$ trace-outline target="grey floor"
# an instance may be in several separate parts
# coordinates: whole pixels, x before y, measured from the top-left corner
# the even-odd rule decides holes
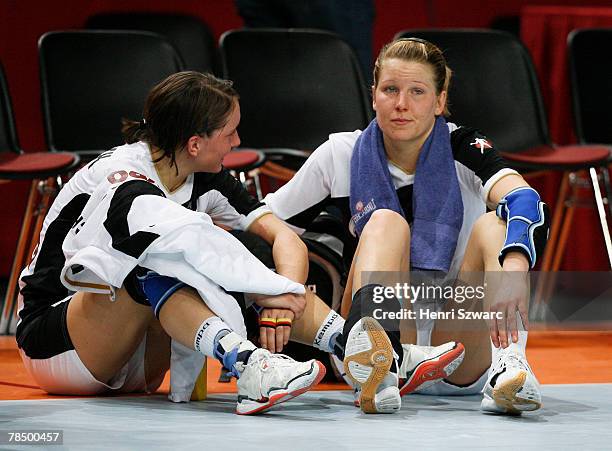
[[[548,385],[543,387],[544,409],[518,418],[485,414],[479,411],[479,397],[445,398],[414,395],[404,398],[403,408],[398,414],[381,416],[363,415],[353,406],[350,392],[312,392],[279,406],[263,415],[252,417],[241,417],[234,414],[235,395],[211,395],[208,401],[186,404],[172,404],[162,396],[0,402],[0,431],[62,429],[64,446],[46,446],[49,450],[74,449],[150,450],[154,449],[235,450],[249,449],[282,450],[324,450],[401,449],[407,451],[426,449],[582,449],[612,449],[612,384],[583,384],[579,385]],[[33,446],[10,447],[5,444],[0,449],[17,449],[32,450]]]

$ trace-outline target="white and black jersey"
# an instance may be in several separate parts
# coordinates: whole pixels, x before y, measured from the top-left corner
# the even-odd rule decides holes
[[[59,278],[67,259],[62,246],[67,236],[79,234],[85,223],[83,216],[85,207],[91,208],[105,201],[104,187],[112,185],[114,204],[108,207],[111,213],[89,228],[102,230],[110,236],[111,248],[119,254],[137,259],[155,238],[152,233],[144,232],[131,235],[127,216],[134,201],[138,196],[161,199],[195,212],[205,213],[210,223],[222,224],[232,229],[246,230],[255,219],[270,210],[246,192],[241,184],[225,169],[218,173],[198,173],[190,175],[180,188],[170,191],[163,185],[154,167],[147,144],[140,142],[118,147],[103,154],[77,172],[63,188],[52,205],[45,219],[33,260],[21,273],[20,288],[23,303],[19,312],[20,320],[17,330],[17,339],[20,345],[37,319],[52,306],[72,293]],[[54,346],[39,346],[45,349],[44,354],[54,354],[65,350],[70,345],[68,336]],[[149,207],[139,210],[141,215],[147,212],[146,208],[155,208],[156,202],[151,202]],[[101,191],[101,199],[92,198],[93,194]],[[49,355],[30,355],[34,358],[44,358]],[[39,340],[53,340],[50,336]],[[121,196],[115,195],[121,190]]]
[[[338,211],[347,234],[344,238],[344,256],[345,265],[350,266],[357,244],[357,238],[349,234],[349,223],[351,216],[349,203],[350,183],[350,162],[354,146],[362,131],[357,131],[331,134],[328,141],[317,148],[291,180],[275,192],[267,195],[264,201],[274,214],[292,226],[296,232],[303,233],[324,209]],[[464,209],[463,221],[449,274],[456,274],[462,261],[473,224],[486,211],[488,195],[491,188],[498,180],[509,174],[516,174],[515,170],[509,169],[499,153],[485,137],[475,129],[448,124],[456,170],[461,192]],[[408,223],[412,223],[412,200],[414,175],[408,174],[389,161],[389,169],[402,208],[406,215]]]

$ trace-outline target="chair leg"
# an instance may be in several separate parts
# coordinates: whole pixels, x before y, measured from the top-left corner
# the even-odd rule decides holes
[[[566,208],[566,211],[562,227],[561,228],[559,239],[557,245],[551,267],[551,272],[557,272],[561,265],[561,263],[565,253],[567,243],[570,233],[576,207],[571,205]]]
[[[29,257],[33,256],[34,252],[39,240],[39,236],[43,226],[45,218],[50,206],[52,199],[57,192],[56,186],[53,178],[50,178],[45,181],[39,183],[38,187],[40,195],[40,200],[34,213],[37,218],[32,232],[29,250],[28,254],[25,254]]]
[[[17,243],[16,251],[11,270],[4,302],[4,306],[0,320],[0,334],[7,334],[10,321],[14,308],[14,304],[16,296],[18,280],[20,273],[23,268],[31,238],[32,224],[37,203],[38,205],[40,194],[38,188],[38,180],[33,180],[31,184],[21,229]]]
[[[565,172],[552,223],[550,236],[542,266],[542,271],[534,299],[534,308],[537,318],[543,319],[545,315],[545,307],[549,301],[555,285],[556,273],[560,268],[572,225],[575,206],[565,208],[569,187],[569,173]],[[612,244],[606,216],[606,211],[603,201],[596,170],[590,167],[589,171],[605,243],[610,266],[612,269]],[[603,168],[603,179],[607,194],[609,207],[612,202],[612,192],[606,166]]]
[[[550,273],[547,274],[546,281],[546,285],[544,286],[543,297],[544,306],[550,303],[556,284],[558,272],[565,253],[566,247],[573,222],[574,215],[576,207],[572,205],[567,207],[557,246],[555,251]]]
[[[602,169],[602,179],[604,186],[608,208],[612,218],[612,186],[610,180],[609,174],[610,166],[604,166],[600,169]]]
[[[610,267],[612,270],[612,245],[606,215],[606,211],[604,206],[596,170],[595,168],[590,168],[589,170],[594,191],[595,199],[599,216],[609,261]],[[607,167],[603,167],[603,172],[607,172]],[[604,175],[604,184],[607,177]]]
[[[253,171],[252,176],[254,182],[256,195],[257,195],[257,199],[261,201],[264,198],[263,193],[259,176],[259,172],[257,169]]]
[[[547,276],[547,282],[544,291],[544,298],[548,304],[552,298],[552,295],[557,284],[557,275],[565,254],[565,248],[567,247],[567,243],[574,220],[574,214],[577,208],[573,205],[570,205],[565,211],[565,216],[559,237],[559,241],[555,250],[555,255],[552,264],[550,273]]]
[[[198,376],[191,395],[191,401],[201,401],[206,399],[208,394],[207,389],[207,359],[204,359],[203,367]]]
[[[568,197],[570,186],[569,182],[570,176],[570,172],[564,172],[562,176],[561,183],[558,194],[551,225],[549,239],[545,251],[540,271],[540,276],[537,285],[533,301],[534,307],[534,316],[539,319],[543,319],[545,314],[544,309],[547,303],[546,294],[551,281],[549,280],[551,277],[550,272],[558,244],[562,224],[564,221],[566,209],[566,201]]]
[[[552,264],[553,258],[559,237],[562,221],[565,215],[566,201],[568,197],[570,188],[569,179],[570,181],[570,172],[564,172],[563,174],[552,221],[550,229],[550,234],[544,255],[541,270],[543,272],[549,271]]]

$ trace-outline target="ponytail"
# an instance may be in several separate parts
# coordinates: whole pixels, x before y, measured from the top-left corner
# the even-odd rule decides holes
[[[121,123],[122,124],[121,131],[125,141],[128,145],[139,141],[146,141],[148,137],[148,133],[147,132],[148,128],[145,120],[138,121],[122,118]]]

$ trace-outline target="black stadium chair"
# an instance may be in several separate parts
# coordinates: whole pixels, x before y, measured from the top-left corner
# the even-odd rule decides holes
[[[610,106],[606,99],[610,99],[609,95],[603,95],[612,92],[612,58],[610,52],[612,44],[612,28],[605,29],[580,29],[572,31],[568,37],[568,44],[571,86],[576,133],[580,143],[599,143],[612,145],[612,128],[610,124]]]
[[[183,60],[185,70],[192,70],[203,72],[217,73],[218,57],[215,40],[208,26],[197,17],[179,14],[136,12],[112,12],[97,14],[88,18],[85,26],[89,29],[124,30],[137,30],[157,33],[165,37],[175,48]]]
[[[243,146],[258,148],[286,148],[311,151],[325,141],[330,133],[365,128],[371,119],[371,108],[367,90],[352,49],[337,35],[325,31],[298,29],[249,29],[228,31],[220,37],[220,47],[223,75],[233,81],[241,97],[242,119],[239,129]]]
[[[14,180],[31,180],[31,185],[27,203],[10,275],[0,319],[0,335],[7,332],[14,333],[17,321],[16,306],[18,276],[24,266],[29,263],[29,258],[32,254],[46,214],[52,198],[61,187],[62,181],[61,176],[66,175],[76,168],[79,162],[79,157],[73,153],[63,152],[52,153],[44,152],[24,153],[19,146],[13,115],[11,100],[2,65],[0,65],[0,184]]]
[[[124,31],[55,31],[44,34],[39,41],[39,51],[43,114],[47,144],[50,150],[68,150],[77,152],[87,158],[95,157],[101,152],[123,143],[120,131],[122,118],[140,119],[146,95],[155,84],[183,68],[180,58],[172,46],[160,35],[148,32]]]
[[[569,183],[575,171],[586,170],[594,171],[605,169],[609,155],[609,149],[603,146],[555,146],[550,139],[543,102],[533,64],[527,50],[515,36],[504,32],[479,29],[432,29],[428,30],[405,30],[395,37],[416,37],[430,41],[442,49],[450,68],[454,71],[449,96],[451,116],[450,120],[458,124],[476,127],[490,137],[509,163],[519,170],[527,172],[553,170],[563,172],[562,182],[554,211],[549,242],[541,267],[541,271],[558,270],[563,256],[573,215],[572,209],[578,205],[568,201],[572,195]],[[609,232],[603,206],[599,201],[597,205],[600,214],[604,236]],[[593,185],[596,197],[602,192],[595,178]],[[612,248],[607,246],[608,255],[612,267]]]
[[[604,56],[612,46],[612,28],[605,29],[580,29],[572,31],[568,37],[568,46],[571,88],[573,104],[573,115],[576,134],[580,143],[587,144],[597,143],[612,146],[612,128],[610,124],[610,115],[608,99],[604,94],[612,92],[612,58]],[[610,187],[609,173],[605,170],[601,172],[604,179],[604,185],[607,190],[608,208],[612,216],[612,191]]]
[[[497,148],[505,152],[520,152],[539,146],[550,144],[545,114],[535,73],[526,50],[514,36],[500,31],[471,29],[432,29],[426,30],[417,29],[400,32],[395,37],[415,37],[427,40],[437,45],[443,51],[448,64],[453,71],[449,95],[450,121],[463,125],[479,128],[493,140]]]

